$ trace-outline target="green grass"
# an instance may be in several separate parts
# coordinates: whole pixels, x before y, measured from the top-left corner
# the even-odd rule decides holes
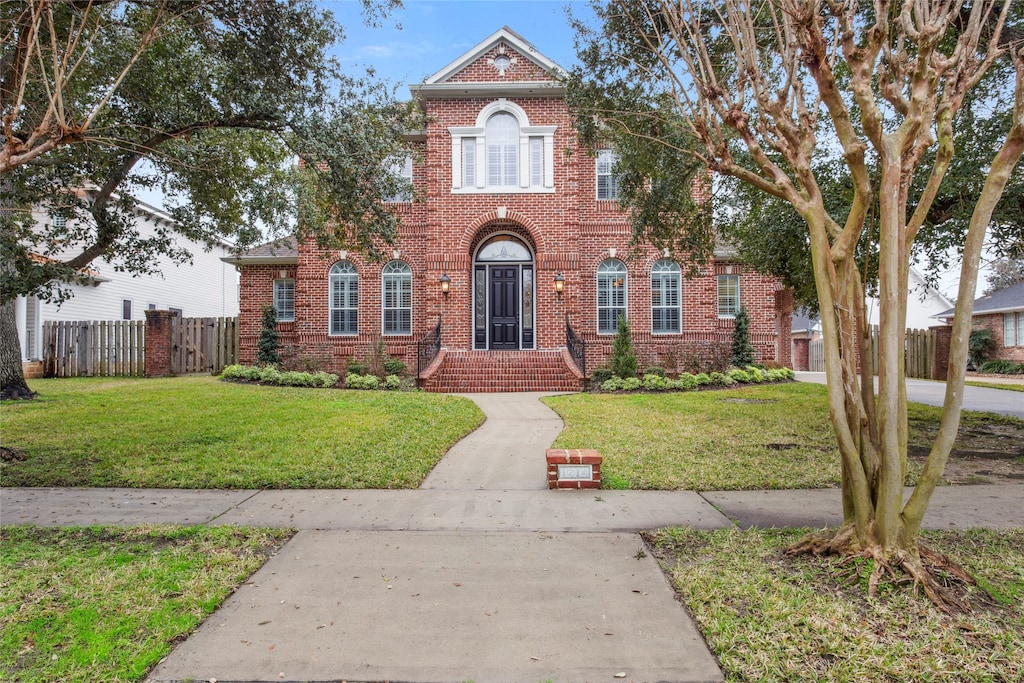
[[[728,681],[788,682],[793,681],[830,681],[856,683],[864,681],[1024,681],[1024,530],[933,532],[922,534],[928,544],[943,550],[973,573],[999,600],[993,604],[977,604],[971,612],[947,617],[909,587],[883,582],[877,598],[868,598],[864,584],[868,565],[821,557],[784,557],[781,550],[801,537],[807,530],[721,530],[711,532],[674,528],[651,533],[648,538],[724,670]]]
[[[0,464],[0,480],[6,486],[105,486],[175,488],[415,488],[451,445],[480,425],[485,417],[473,403],[460,397],[412,392],[370,392],[272,387],[222,382],[206,375],[163,379],[65,379],[36,381],[31,385],[41,396],[33,402],[4,402],[0,407],[3,446],[18,450],[18,459]]]
[[[1017,384],[1007,383],[997,383],[978,381],[968,381],[964,383],[968,386],[971,386],[1004,390],[1022,392],[1024,392],[1024,383]]]
[[[716,391],[622,395],[606,394],[577,394],[544,398],[544,402],[561,416],[567,426],[554,443],[555,448],[593,448],[603,455],[602,475],[605,488],[727,490],[824,488],[840,486],[838,450],[828,412],[825,386],[807,383],[786,383]],[[1011,436],[1000,434],[1004,448],[1014,446],[1024,434],[1024,421],[1013,417],[964,411],[957,447],[975,448],[979,427],[998,425]],[[911,444],[931,445],[941,412],[939,408],[912,403],[908,405]],[[908,469],[908,484],[914,484],[921,465],[912,461]]]
[[[30,527],[0,527],[0,680],[31,682],[137,681],[169,651],[176,640],[189,633],[291,536],[291,532],[236,528],[154,527],[53,529]]]

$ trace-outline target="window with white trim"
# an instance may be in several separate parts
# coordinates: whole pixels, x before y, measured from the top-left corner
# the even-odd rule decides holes
[[[132,299],[122,299],[122,320],[132,320]]]
[[[329,276],[330,282],[330,335],[356,335],[358,331],[358,274],[354,266],[349,261],[339,261],[332,266]]]
[[[718,317],[723,318],[731,318],[736,316],[739,311],[740,303],[739,274],[724,274],[717,277],[717,299]]]
[[[619,317],[627,317],[627,269],[623,262],[617,259],[607,259],[597,266],[597,298],[598,334],[614,334],[617,330]]]
[[[613,150],[607,149],[603,149],[598,151],[596,162],[596,176],[597,200],[614,200],[618,199],[618,178],[613,172],[617,160],[617,156]]]
[[[390,261],[382,270],[383,335],[411,335],[411,296],[412,274],[410,266],[403,261]]]
[[[1003,347],[1018,346],[1024,346],[1024,313],[1020,312],[1003,313]]]
[[[452,144],[452,193],[529,193],[554,191],[554,136],[557,126],[532,126],[523,108],[505,98],[500,98],[481,108],[473,126],[449,126]]]
[[[273,283],[273,298],[275,313],[277,321],[284,322],[294,322],[294,287],[295,283],[294,279],[286,278],[280,279],[275,279]]]
[[[395,160],[390,164],[389,169],[394,176],[402,180],[407,186],[399,190],[394,194],[386,199],[387,202],[394,203],[408,202],[412,201],[412,193],[411,188],[413,180],[413,160],[412,156],[408,155],[403,158]]]
[[[681,268],[677,263],[669,259],[663,259],[656,262],[652,268],[651,283],[652,333],[659,334],[681,333]]]

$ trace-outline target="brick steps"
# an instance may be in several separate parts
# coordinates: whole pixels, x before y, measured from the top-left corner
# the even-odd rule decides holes
[[[423,387],[426,391],[450,393],[473,393],[551,391],[579,391],[580,381],[567,366],[561,351],[449,351],[445,355],[441,367],[426,380]]]

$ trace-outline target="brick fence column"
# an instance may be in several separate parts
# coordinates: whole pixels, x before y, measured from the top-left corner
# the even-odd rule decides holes
[[[944,381],[948,378],[949,362],[949,355],[951,342],[952,326],[947,325],[931,326],[930,329],[935,331],[934,362],[933,361],[934,375],[931,379]]]
[[[172,331],[173,320],[180,317],[180,312],[165,310],[146,310],[145,355],[145,376],[150,377],[163,377],[172,375],[171,355],[173,350]]]
[[[794,309],[794,301],[793,290],[788,289],[775,290],[775,303],[777,318],[777,340],[776,361],[786,367],[792,367],[793,362],[792,355],[792,317]]]
[[[809,347],[810,339],[806,338],[797,338],[792,340],[793,348],[793,369],[799,371],[809,371]]]

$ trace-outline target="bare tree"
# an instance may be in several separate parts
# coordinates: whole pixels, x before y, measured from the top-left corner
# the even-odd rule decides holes
[[[972,307],[983,239],[994,208],[1024,148],[1024,51],[1002,37],[1014,15],[1011,1],[989,0],[762,0],[678,1],[611,0],[594,4],[601,27],[579,25],[582,66],[574,75],[582,131],[609,135],[627,146],[660,146],[683,137],[693,142],[676,150],[699,157],[712,171],[733,177],[791,204],[806,224],[823,329],[830,412],[841,455],[844,525],[836,534],[810,537],[792,550],[865,554],[876,561],[871,590],[884,573],[900,567],[918,581],[937,604],[947,606],[956,599],[935,581],[929,567],[941,558],[919,545],[919,527],[954,443],[959,423]],[[1011,123],[976,202],[962,251],[962,265],[941,426],[910,500],[902,499],[907,471],[907,406],[903,352],[911,249],[953,157],[953,124],[971,90],[997,64],[1005,68],[1013,95]],[[869,211],[877,211],[878,288],[880,319],[878,393],[874,393],[870,358],[857,350],[870,348],[863,278],[854,255],[858,243],[871,238],[864,230]],[[837,146],[853,187],[853,199],[842,216],[827,210],[813,161],[828,146]],[[916,174],[925,174],[922,193],[912,205],[908,193]]]

